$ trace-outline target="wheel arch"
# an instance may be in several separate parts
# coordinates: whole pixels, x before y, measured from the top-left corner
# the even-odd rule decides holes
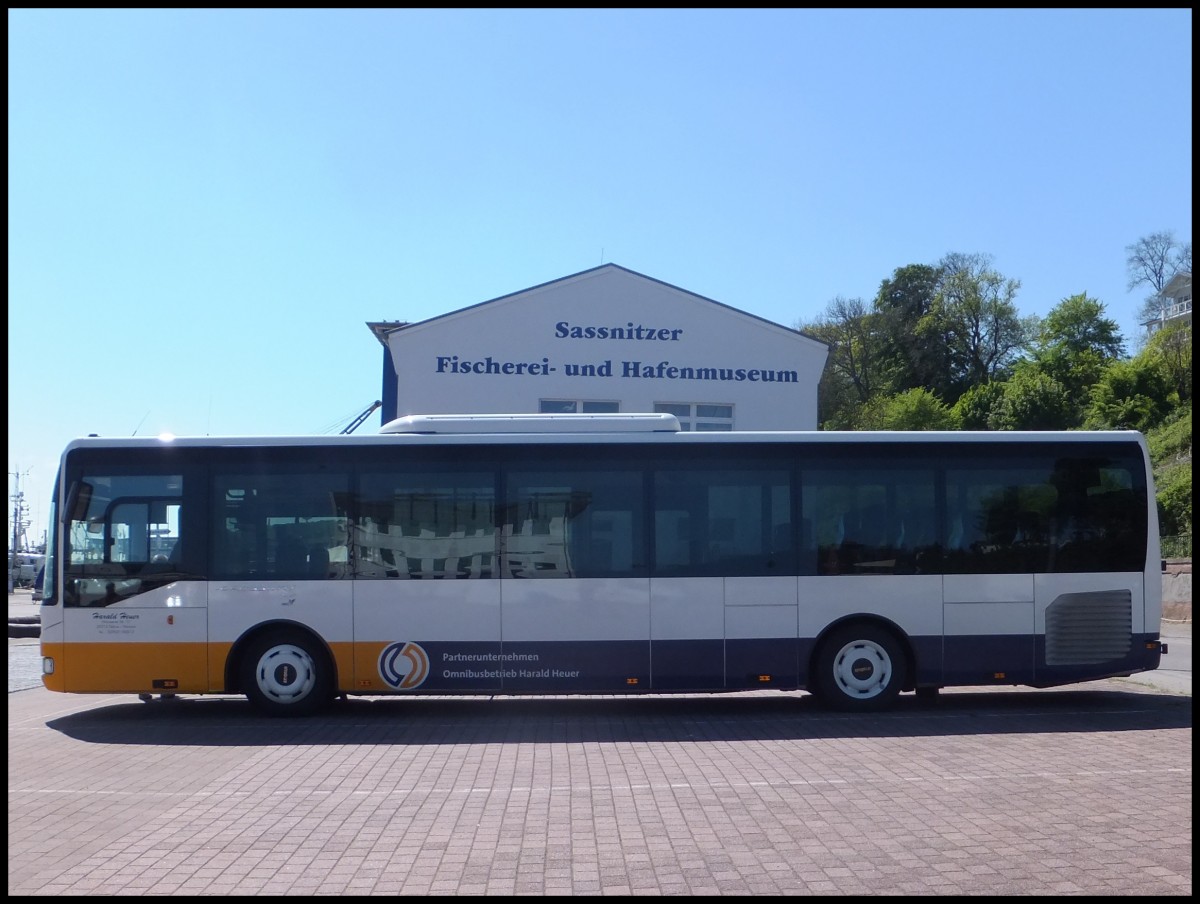
[[[854,613],[843,616],[828,624],[815,638],[807,659],[806,689],[814,692],[818,674],[817,661],[826,642],[831,635],[847,626],[860,625],[867,625],[879,628],[889,633],[897,643],[904,656],[904,675],[901,684],[902,691],[915,690],[917,669],[916,652],[913,644],[907,633],[894,621],[878,614]]]
[[[288,619],[275,619],[270,621],[259,623],[244,631],[233,644],[224,664],[224,682],[227,693],[245,693],[240,677],[242,664],[247,651],[255,641],[268,634],[278,632],[297,632],[312,640],[324,661],[323,665],[329,670],[334,688],[339,687],[339,678],[336,659],[327,642],[308,626]]]

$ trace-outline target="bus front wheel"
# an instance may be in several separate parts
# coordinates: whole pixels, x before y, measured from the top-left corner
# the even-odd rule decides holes
[[[898,696],[904,683],[906,662],[902,649],[893,635],[877,625],[857,624],[838,628],[823,642],[815,662],[815,693],[827,707],[844,711],[877,711],[889,707]]]
[[[277,716],[308,715],[322,708],[332,697],[332,676],[325,657],[314,640],[298,631],[271,633],[251,642],[242,661],[241,687],[251,704],[264,713]]]

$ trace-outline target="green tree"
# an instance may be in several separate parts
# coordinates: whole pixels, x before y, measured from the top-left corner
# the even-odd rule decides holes
[[[1038,321],[1031,357],[1032,365],[1065,389],[1068,398],[1076,400],[1072,414],[1061,423],[1059,427],[1075,427],[1082,423],[1087,409],[1089,389],[1099,380],[1107,365],[1125,356],[1124,340],[1115,321],[1104,316],[1104,304],[1083,293],[1063,299],[1044,319]]]
[[[878,391],[881,378],[879,363],[881,346],[872,311],[861,298],[847,298],[839,296],[829,302],[820,316],[812,322],[798,326],[804,333],[829,344],[829,355],[818,391],[819,423],[830,429],[852,429],[855,418],[853,412]]]
[[[1000,385],[1002,389],[1001,398],[989,417],[988,427],[995,430],[1045,430],[1064,429],[1076,419],[1076,408],[1064,387],[1052,377],[1033,366],[1018,366],[1012,377]]]
[[[1177,408],[1161,426],[1152,430],[1147,437],[1153,464],[1160,518],[1160,532],[1164,535],[1190,534],[1192,530],[1192,448],[1191,411],[1187,408]]]
[[[946,344],[951,366],[951,385],[945,401],[954,401],[971,386],[1006,377],[1028,342],[1025,323],[1019,316],[1013,300],[1020,286],[1019,281],[1005,278],[991,267],[991,259],[988,255],[954,253],[944,258],[940,265],[942,277],[931,313],[920,332],[923,341],[936,342],[940,339]]]
[[[1192,374],[1192,333],[1190,325],[1177,323],[1167,325],[1156,331],[1147,341],[1140,354],[1148,356],[1157,361],[1165,374],[1169,384],[1181,403],[1189,403],[1191,398]]]
[[[965,430],[980,430],[995,429],[990,426],[994,417],[998,417],[998,413],[1003,403],[1005,394],[1005,384],[1001,382],[990,382],[970,387],[959,398],[952,407],[952,411],[961,428]]]
[[[879,316],[875,324],[882,338],[881,371],[892,393],[921,387],[943,395],[950,389],[950,370],[947,346],[944,341],[929,342],[926,332],[937,334],[937,325],[929,322],[941,277],[938,267],[919,264],[912,264],[895,270],[890,278],[883,281],[874,301],[874,311]]]
[[[861,418],[862,429],[889,430],[949,430],[958,428],[958,422],[953,413],[934,393],[919,387],[890,396],[877,397],[864,406]]]
[[[1090,429],[1133,429],[1145,432],[1162,422],[1172,407],[1170,386],[1159,363],[1148,356],[1140,355],[1132,359],[1114,362],[1105,371],[1091,390],[1089,407],[1084,426]]]
[[[862,403],[854,389],[841,375],[827,367],[818,384],[818,429],[829,430],[852,430],[858,428],[858,413]]]

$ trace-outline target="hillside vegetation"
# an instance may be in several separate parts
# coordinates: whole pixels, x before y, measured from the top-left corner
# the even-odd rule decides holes
[[[986,255],[949,254],[935,265],[912,264],[895,270],[872,299],[836,297],[816,320],[796,326],[829,346],[829,356],[818,390],[818,421],[823,430],[1139,430],[1150,441],[1165,554],[1175,558],[1191,556],[1191,322],[1167,323],[1142,339],[1137,354],[1130,355],[1116,322],[1106,315],[1104,303],[1083,293],[1062,299],[1045,317],[1022,317],[1014,302],[1020,284],[995,271]],[[1190,243],[1178,261],[1190,273]],[[1175,247],[1162,236],[1164,254]],[[1152,285],[1161,290],[1163,279],[1156,277]]]
[[[1160,528],[1164,538],[1163,556],[1168,557],[1191,557],[1192,495],[1192,415],[1190,410],[1180,410],[1172,420],[1152,430],[1147,434],[1154,470],[1161,523]]]

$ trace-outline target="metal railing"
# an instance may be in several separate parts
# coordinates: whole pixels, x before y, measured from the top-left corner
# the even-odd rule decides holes
[[[1163,559],[1179,559],[1183,558],[1190,559],[1192,554],[1192,534],[1167,535],[1160,538],[1161,552]]]

